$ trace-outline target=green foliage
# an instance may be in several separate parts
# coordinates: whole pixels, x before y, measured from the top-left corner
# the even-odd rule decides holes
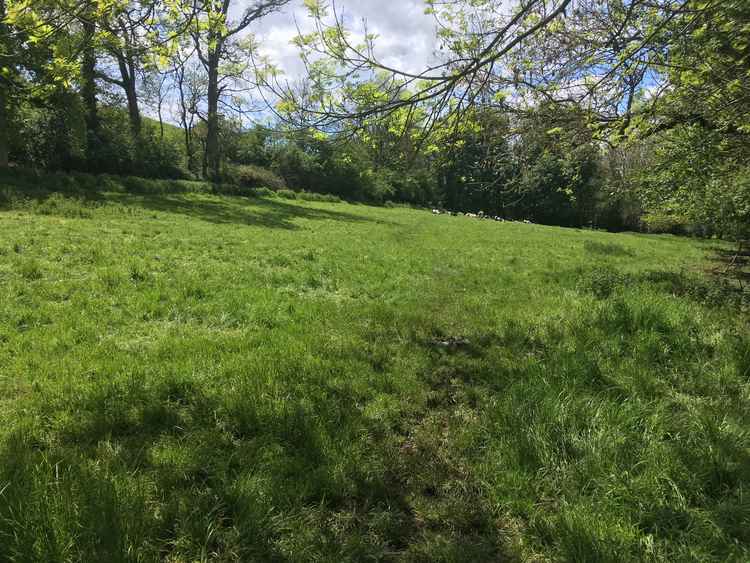
[[[313,188],[322,187],[322,183],[319,179],[324,173],[321,163],[317,161],[315,155],[306,152],[302,146],[294,142],[287,142],[276,148],[273,157],[273,168],[276,173],[283,178],[287,185],[299,189],[305,189],[309,190]]]
[[[648,208],[655,210],[643,219],[648,224],[655,223],[661,231],[673,232],[668,223],[674,221],[675,227],[689,225],[690,229],[702,235],[716,235],[729,238],[744,238],[750,235],[750,169],[741,157],[747,151],[742,140],[729,140],[716,133],[698,125],[680,127],[662,136],[651,166],[642,172],[640,190]]]
[[[201,175],[223,184],[214,190],[247,195],[257,187],[327,194],[350,201],[395,202],[477,212],[556,225],[676,232],[731,238],[750,237],[750,182],[748,145],[750,101],[745,84],[750,68],[750,15],[743,0],[720,2],[686,1],[684,9],[667,0],[644,4],[588,2],[569,13],[563,2],[529,2],[515,8],[487,1],[428,2],[427,11],[440,20],[437,39],[452,71],[415,80],[373,60],[375,36],[365,31],[362,45],[348,44],[346,28],[322,2],[305,3],[319,28],[294,40],[311,74],[304,88],[278,92],[280,71],[261,51],[254,36],[239,33],[259,17],[287,5],[288,0],[265,0],[241,17],[227,4],[201,3],[186,11],[179,3],[121,3],[105,0],[84,6],[44,1],[6,0],[0,4],[0,160],[32,168],[182,180]],[[283,119],[321,128],[285,130],[286,121],[246,127],[242,117],[256,104],[241,84],[277,85],[263,100],[280,99],[275,110]],[[182,128],[138,116],[142,114],[179,117]],[[490,32],[500,20],[511,22],[501,41]],[[589,87],[583,103],[573,93]]]
[[[11,159],[21,165],[52,170],[78,170],[91,173],[105,173],[160,178],[186,178],[184,151],[179,139],[172,131],[162,139],[159,134],[157,124],[147,121],[137,142],[133,139],[126,113],[119,108],[106,108],[102,110],[100,138],[94,153],[86,153],[86,131],[83,119],[83,110],[75,96],[62,92],[56,95],[49,107],[22,106],[18,109],[16,129],[11,144]]]
[[[670,46],[669,78],[671,86],[661,103],[661,112],[646,129],[659,132],[652,142],[654,156],[636,177],[636,183],[649,214],[644,220],[648,223],[657,223],[660,230],[674,230],[666,224],[673,217],[696,234],[745,239],[750,235],[750,176],[748,143],[750,99],[742,85],[750,67],[750,15],[744,2],[730,1],[721,4],[693,1],[688,3],[695,11],[695,17],[686,36],[677,36]]]
[[[551,105],[543,105],[521,122],[520,142],[515,146],[515,157],[519,164],[518,176],[511,180],[516,192],[524,200],[520,205],[529,218],[537,222],[570,226],[586,225],[593,223],[595,201],[602,175],[599,169],[600,153],[586,124],[586,115],[577,107],[559,107]],[[565,124],[551,129],[550,125],[560,122]]]
[[[74,169],[82,166],[85,159],[85,127],[80,100],[73,93],[60,90],[56,90],[48,99],[48,105],[40,107],[35,104],[22,104],[15,108],[10,141],[10,156],[12,161],[34,167],[52,169]]]
[[[305,201],[312,201],[334,203],[341,203],[342,200],[337,196],[330,194],[323,194],[307,192],[297,192],[297,199]]]
[[[59,193],[53,193],[47,198],[41,201],[29,200],[30,204],[29,209],[31,212],[43,215],[51,215],[69,218],[92,218],[92,211],[90,208],[95,206],[80,199],[67,197]]]
[[[270,144],[272,136],[268,130],[258,125],[251,129],[238,133],[235,142],[228,147],[228,158],[233,162],[245,165],[255,165],[265,167],[270,166],[272,161],[272,150]]]
[[[276,194],[280,197],[285,199],[296,200],[298,196],[297,192],[287,189],[277,190]]]
[[[629,276],[609,266],[601,266],[586,272],[579,279],[577,285],[577,289],[590,293],[598,299],[603,299],[611,297],[617,290],[622,288],[631,281]],[[585,242],[589,244],[593,244],[589,241]]]
[[[216,185],[206,182],[141,178],[133,176],[97,175],[81,173],[46,173],[28,169],[15,168],[5,171],[0,171],[0,192],[6,207],[19,209],[26,208],[42,214],[67,214],[72,217],[79,213],[90,214],[84,209],[94,209],[98,207],[103,193],[128,193],[145,195],[191,193],[210,193],[217,190],[230,189],[227,185]]]
[[[667,97],[664,113],[676,123],[697,124],[711,131],[722,133],[728,141],[738,141],[750,133],[748,114],[750,107],[750,98],[743,87],[744,80],[750,70],[750,12],[743,0],[729,0],[720,4],[714,4],[700,0],[692,0],[688,3],[695,12],[695,17],[687,35],[677,37],[671,45],[669,75],[673,87]]]
[[[225,168],[224,172],[226,181],[245,188],[268,188],[274,190],[280,190],[286,187],[284,179],[278,176],[273,171],[256,165],[243,164],[239,165],[231,165]]]
[[[690,225],[684,216],[680,216],[667,212],[658,212],[646,213],[642,218],[643,224],[647,232],[654,233],[687,234],[690,229]]]
[[[321,139],[310,135],[301,135],[290,139],[276,148],[273,154],[273,167],[285,180],[288,185],[298,190],[334,195],[347,200],[379,202],[392,192],[392,186],[385,180],[384,173],[375,169],[375,165],[362,144],[356,141],[339,143],[334,140]]]
[[[256,197],[272,197],[277,193],[269,188],[262,187],[253,189],[251,193]]]

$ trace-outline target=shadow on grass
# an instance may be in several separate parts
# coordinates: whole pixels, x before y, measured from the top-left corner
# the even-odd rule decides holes
[[[351,223],[370,223],[385,224],[385,221],[345,212],[317,208],[265,198],[246,200],[235,198],[227,198],[211,200],[201,199],[192,199],[177,195],[151,196],[138,196],[127,194],[109,194],[106,199],[124,205],[137,206],[150,211],[178,214],[216,224],[252,225],[280,229],[294,230],[300,228],[294,221],[299,220],[332,221]]]
[[[98,176],[83,174],[36,174],[27,170],[15,169],[10,173],[0,173],[0,210],[20,209],[36,214],[78,218],[93,218],[98,208],[113,204],[150,211],[177,214],[217,224],[255,225],[271,228],[293,230],[298,229],[297,220],[334,221],[352,223],[370,223],[387,224],[388,222],[356,214],[313,207],[291,201],[220,191],[233,186],[218,186],[205,182],[190,182],[178,180],[150,180],[136,177]],[[196,197],[195,194],[227,196],[221,198]]]
[[[437,421],[437,436],[460,435],[461,420],[440,413],[476,413],[476,421],[488,421],[485,428],[496,449],[496,459],[516,460],[512,469],[518,489],[499,489],[509,503],[546,495],[565,501],[555,511],[535,507],[531,513],[533,536],[558,553],[559,559],[579,561],[641,559],[644,555],[638,543],[619,537],[619,521],[624,515],[673,550],[671,560],[675,560],[684,542],[703,547],[715,541],[718,561],[750,538],[746,529],[747,505],[736,496],[749,476],[750,460],[745,435],[740,429],[745,418],[743,405],[727,401],[729,385],[741,385],[747,376],[748,338],[740,334],[714,356],[735,364],[732,383],[705,380],[704,369],[684,360],[695,354],[710,359],[711,348],[699,342],[690,323],[670,322],[668,309],[645,310],[634,300],[614,299],[603,303],[600,309],[583,313],[575,322],[551,322],[542,331],[523,323],[508,323],[497,333],[466,335],[464,346],[436,346],[433,340],[425,343],[433,362],[424,376],[431,390],[430,416],[415,421],[407,444],[421,462],[407,474],[420,475],[420,468],[429,466],[429,434],[419,432],[427,423]],[[678,482],[675,486],[696,494],[698,506],[686,508],[658,488],[640,488],[634,478],[622,489],[623,497],[602,495],[594,483],[607,483],[610,475],[627,474],[627,467],[638,467],[639,472]],[[728,406],[717,411],[710,400],[699,407],[672,402],[672,394],[697,391]],[[453,448],[462,441],[442,439],[433,447],[438,459],[462,459]],[[458,476],[472,507],[477,507],[475,521],[482,522],[482,494],[470,498],[472,480]],[[613,360],[640,366],[638,378],[632,380],[626,370],[612,369]],[[664,433],[644,434],[640,421],[646,420]],[[670,378],[664,367],[679,363],[679,377]],[[685,283],[657,272],[652,277],[674,283]],[[481,445],[489,438],[474,433]],[[431,475],[439,475],[440,465],[431,468]],[[512,363],[499,362],[503,357],[514,358]],[[443,481],[448,483],[452,475],[446,472]],[[534,483],[524,494],[524,483]],[[702,517],[712,523],[703,527]]]
[[[251,396],[241,394],[224,403],[206,395],[201,388],[186,379],[172,378],[151,386],[107,383],[82,395],[76,405],[82,416],[62,432],[56,445],[47,444],[31,431],[12,432],[0,446],[0,561],[109,561],[160,560],[166,552],[199,554],[202,549],[217,553],[241,552],[244,560],[278,560],[268,506],[254,495],[262,493],[282,507],[294,503],[287,491],[303,493],[314,499],[329,499],[337,491],[327,472],[321,469],[325,461],[316,430],[320,430],[301,408],[275,408],[266,404],[255,407]],[[249,476],[262,475],[262,483],[254,483]],[[242,530],[244,539],[237,541],[235,530]]]
[[[188,560],[198,559],[200,553],[235,554],[242,560],[287,561],[278,542],[296,542],[320,554],[322,560],[365,560],[388,549],[405,549],[420,534],[401,478],[370,474],[367,467],[337,456],[330,445],[349,440],[367,427],[353,394],[346,390],[325,386],[279,401],[257,401],[260,389],[250,381],[230,395],[214,396],[187,377],[174,375],[157,382],[105,382],[80,394],[74,408],[80,415],[58,432],[56,444],[46,443],[35,429],[16,430],[0,444],[0,561],[106,561],[161,560],[165,554],[185,555]],[[390,444],[380,445],[358,461],[385,462]],[[338,530],[330,519],[338,513],[350,519],[345,530]],[[381,527],[387,541],[383,544],[369,536],[372,526]],[[318,542],[315,536],[336,538],[332,543]]]
[[[634,257],[635,253],[630,249],[616,243],[604,243],[595,241],[585,240],[583,246],[585,251],[590,254],[608,256],[621,256]]]

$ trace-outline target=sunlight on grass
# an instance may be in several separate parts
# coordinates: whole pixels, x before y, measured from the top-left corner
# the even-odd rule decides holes
[[[750,557],[750,505],[742,488],[750,479],[750,340],[744,299],[704,278],[707,244],[680,238],[607,233],[431,215],[427,212],[332,203],[222,197],[203,193],[132,195],[111,192],[91,201],[60,196],[30,201],[0,213],[0,557],[9,561],[198,561],[345,560],[482,561],[504,559],[592,561],[657,560],[742,560]]]

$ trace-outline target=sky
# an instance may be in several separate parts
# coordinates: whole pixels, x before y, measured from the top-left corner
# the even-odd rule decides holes
[[[410,72],[419,72],[435,60],[433,53],[437,46],[435,19],[424,13],[426,0],[335,0],[337,13],[344,16],[347,27],[355,32],[363,30],[363,19],[367,21],[368,32],[377,34],[375,53],[381,62],[398,69]],[[291,44],[299,29],[303,32],[313,31],[313,25],[301,0],[291,0],[283,10],[265,17],[252,24],[248,31],[254,34],[261,47],[262,54],[269,56],[272,62],[283,70],[287,78],[292,82],[305,75],[305,69],[300,59],[297,47]],[[166,102],[167,121],[177,123],[179,110],[176,99],[169,98]],[[229,19],[236,19],[253,0],[234,0]],[[146,106],[143,113],[155,118],[155,109]],[[263,112],[259,116],[270,116]]]
[[[378,34],[375,53],[385,64],[411,72],[421,70],[430,62],[437,43],[433,16],[425,15],[425,0],[336,0],[336,9],[339,14],[343,13],[348,27],[356,31],[362,29],[362,19],[367,20],[368,32]],[[252,31],[260,42],[264,52],[292,78],[300,75],[304,70],[298,55],[297,48],[289,43],[297,33],[297,23],[302,31],[311,31],[311,24],[301,0],[293,0],[282,12],[270,15],[254,24]],[[249,1],[242,0],[237,7]]]

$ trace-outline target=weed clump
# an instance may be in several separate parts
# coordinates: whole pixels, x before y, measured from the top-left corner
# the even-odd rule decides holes
[[[260,187],[258,188],[254,188],[250,193],[255,197],[269,197],[274,196],[275,192],[269,188],[265,187]]]
[[[285,180],[272,171],[263,167],[252,165],[236,165],[228,168],[225,174],[225,180],[230,183],[246,188],[269,188],[279,190],[287,188]]]
[[[297,197],[302,200],[307,201],[325,202],[332,203],[339,203],[343,200],[337,196],[330,194],[324,194],[312,192],[298,192]]]
[[[25,280],[32,281],[42,279],[43,273],[40,265],[35,259],[30,259],[21,261],[18,268],[20,274]]]
[[[50,215],[68,218],[81,218],[90,219],[93,215],[92,210],[97,207],[95,203],[85,201],[82,199],[74,197],[67,197],[59,193],[53,193],[47,198],[38,202],[34,202],[29,205],[29,210],[40,215]]]
[[[684,297],[696,302],[712,307],[723,306],[738,306],[747,305],[750,300],[748,293],[732,285],[728,281],[717,276],[711,277],[683,272],[653,271],[646,271],[640,277],[640,281],[678,297]]]
[[[631,281],[631,277],[628,275],[610,267],[601,266],[593,269],[582,274],[579,278],[577,284],[577,289],[582,292],[591,294],[598,299],[606,299],[613,295],[617,290],[626,285]]]
[[[294,200],[298,199],[298,195],[295,191],[288,189],[281,189],[276,192],[277,196],[282,198],[285,199]]]
[[[592,254],[608,256],[627,256],[631,257],[635,255],[633,251],[617,243],[608,243],[586,240],[583,245],[585,251]]]

